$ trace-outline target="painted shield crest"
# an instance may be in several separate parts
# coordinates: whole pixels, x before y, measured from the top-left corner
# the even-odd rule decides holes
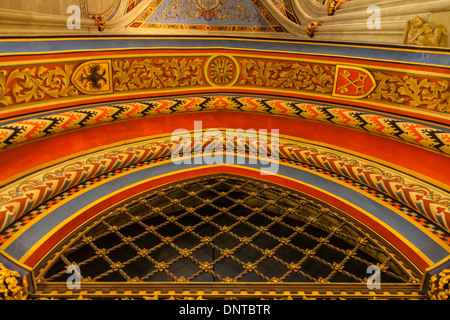
[[[336,65],[336,72],[333,90],[333,96],[349,98],[354,99],[359,99],[363,98],[367,96],[374,90],[376,86],[376,82],[372,74],[367,70],[363,68],[351,66]]]
[[[111,60],[92,60],[81,64],[77,67],[72,75],[71,80],[75,87],[81,92],[88,94],[104,94],[113,92],[112,83]]]

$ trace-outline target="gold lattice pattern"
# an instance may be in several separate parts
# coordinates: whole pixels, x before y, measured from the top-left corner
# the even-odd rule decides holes
[[[382,271],[383,282],[398,283],[410,282],[413,277],[403,262],[397,261],[394,255],[374,237],[344,216],[291,191],[257,181],[230,176],[210,176],[186,181],[155,191],[135,200],[112,212],[85,233],[55,259],[55,263],[45,270],[40,280],[44,282],[66,281],[66,267],[74,264],[80,267],[84,282],[265,282],[269,283],[290,282],[313,282],[318,283],[341,282],[365,283],[367,276],[367,266],[378,265]]]

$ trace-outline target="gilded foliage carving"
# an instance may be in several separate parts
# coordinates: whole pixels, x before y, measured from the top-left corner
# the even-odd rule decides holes
[[[438,274],[432,276],[430,280],[430,286],[429,295],[431,300],[450,300],[450,269],[446,269]]]
[[[0,105],[7,106],[41,100],[48,97],[55,98],[74,96],[80,94],[71,83],[70,76],[73,70],[73,65],[66,65],[62,67],[57,66],[50,68],[44,66],[36,67],[29,67],[21,69],[15,69],[9,72],[6,70],[0,70]]]
[[[258,60],[259,61],[244,59],[241,60],[242,68],[242,78],[239,85],[252,85],[267,86],[283,88],[293,88],[301,90],[321,92],[322,93],[328,93],[332,92],[335,66],[307,64],[285,62],[281,62]]]
[[[28,282],[26,277],[21,278],[20,274],[16,271],[12,271],[8,269],[0,262],[0,300],[25,300],[28,294]]]
[[[377,82],[377,87],[368,98],[374,100],[386,100],[392,103],[400,104],[413,107],[425,108],[442,112],[450,112],[450,82],[447,80],[442,80],[432,81],[428,78],[423,78],[407,75],[403,76],[395,75],[376,71],[378,72],[372,72]]]
[[[185,58],[179,59],[175,58],[167,59],[159,58],[161,59],[123,60],[117,60],[113,62],[113,78],[115,91],[124,91],[148,89],[152,88],[156,89],[191,86],[201,86],[205,84],[202,71],[204,59],[198,58]]]

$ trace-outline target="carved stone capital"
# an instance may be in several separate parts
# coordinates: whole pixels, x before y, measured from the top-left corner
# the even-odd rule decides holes
[[[404,44],[411,45],[429,46],[436,47],[446,47],[447,42],[448,32],[447,28],[443,25],[435,25],[434,23],[428,22],[422,17],[417,15],[407,21],[404,36]]]

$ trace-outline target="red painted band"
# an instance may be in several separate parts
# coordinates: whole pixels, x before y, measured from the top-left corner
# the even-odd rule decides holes
[[[419,147],[392,139],[344,127],[322,123],[315,121],[278,116],[227,111],[217,111],[213,112],[200,112],[169,115],[115,122],[81,129],[33,141],[2,151],[0,159],[0,181],[4,183],[7,179],[18,178],[22,175],[45,165],[49,162],[64,158],[69,159],[71,155],[87,153],[92,149],[107,145],[163,134],[170,135],[175,128],[183,128],[193,131],[194,121],[202,121],[204,129],[209,128],[241,128],[245,130],[250,128],[259,129],[280,129],[280,135],[286,135],[327,144],[379,159],[388,163],[405,168],[446,184],[450,181],[450,170],[440,169],[448,166],[448,157]]]

